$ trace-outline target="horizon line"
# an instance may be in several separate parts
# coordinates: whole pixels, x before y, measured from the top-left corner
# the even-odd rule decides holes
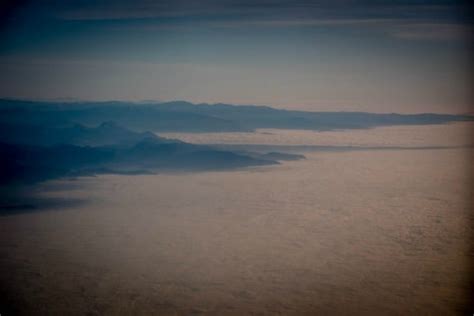
[[[429,114],[442,115],[450,115],[467,116],[474,119],[474,110],[467,112],[412,112],[408,113],[392,112],[376,112],[368,111],[346,110],[325,110],[315,111],[300,109],[281,108],[269,105],[247,104],[238,104],[219,102],[214,103],[202,102],[193,102],[185,100],[175,99],[177,100],[155,100],[151,99],[147,100],[119,100],[115,99],[103,100],[80,99],[71,97],[59,98],[34,98],[0,97],[0,101],[26,102],[37,103],[71,104],[92,103],[131,103],[137,105],[159,105],[182,102],[195,106],[217,106],[221,105],[225,106],[246,107],[267,108],[278,111],[298,112],[319,113],[359,113],[382,114],[388,115],[392,114],[401,115],[425,115]]]

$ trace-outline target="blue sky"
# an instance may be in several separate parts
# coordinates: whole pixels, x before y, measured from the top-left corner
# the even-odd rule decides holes
[[[35,0],[4,8],[2,15],[0,54],[0,97],[40,99],[120,100],[185,100],[196,102],[270,105],[285,108],[313,110],[357,110],[377,112],[466,112],[471,110],[472,97],[471,92],[472,16],[466,3],[450,1],[220,1],[103,1],[73,0],[67,1]]]

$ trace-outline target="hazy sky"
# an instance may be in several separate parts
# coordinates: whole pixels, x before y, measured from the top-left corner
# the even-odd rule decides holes
[[[291,1],[287,0],[229,1],[72,0],[68,1],[37,0],[23,1],[21,5],[3,5],[0,29],[0,97],[39,99],[126,100],[184,100],[196,102],[272,105],[279,107],[315,110],[358,110],[378,112],[472,112],[471,78],[472,36],[472,17],[465,3],[452,1]]]

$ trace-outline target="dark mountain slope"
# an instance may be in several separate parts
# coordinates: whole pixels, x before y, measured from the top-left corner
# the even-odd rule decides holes
[[[466,115],[434,114],[430,113],[418,114],[397,114],[393,113],[385,114],[358,112],[315,112],[282,110],[261,106],[239,106],[224,104],[202,104],[196,105],[182,101],[161,103],[99,102],[72,103],[33,102],[10,100],[0,100],[0,124],[15,124],[65,127],[75,123],[90,126],[96,126],[105,121],[114,121],[125,127],[139,131],[151,130],[156,131],[207,132],[240,131],[249,131],[260,128],[308,129],[313,130],[350,129],[370,128],[379,126],[404,125],[439,124],[460,121],[473,121],[474,117]]]

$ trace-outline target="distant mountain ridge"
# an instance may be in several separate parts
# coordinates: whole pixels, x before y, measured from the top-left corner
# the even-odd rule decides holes
[[[178,101],[158,103],[105,102],[42,102],[0,99],[0,124],[16,124],[60,126],[78,124],[89,126],[95,126],[103,122],[112,121],[127,128],[138,131],[197,132],[217,132],[250,131],[261,128],[305,129],[312,130],[357,129],[371,128],[380,126],[441,124],[450,122],[467,121],[474,121],[474,116],[470,115],[442,114],[426,113],[418,114],[403,114],[389,113],[385,114],[361,112],[316,112],[285,110],[262,106],[219,104],[194,104],[183,101]]]

